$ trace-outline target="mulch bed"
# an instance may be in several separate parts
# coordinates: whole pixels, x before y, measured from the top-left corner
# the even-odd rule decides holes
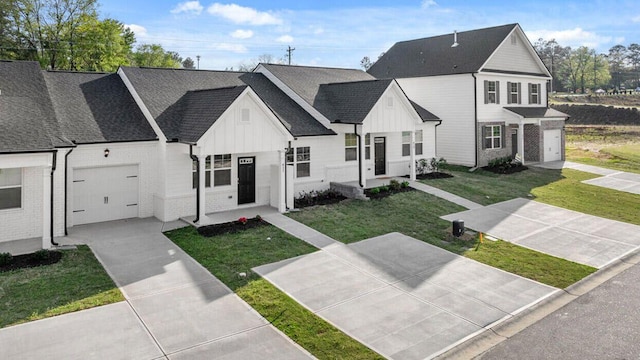
[[[454,177],[454,175],[442,172],[430,172],[432,173],[420,174],[416,174],[416,180],[420,180],[441,179]],[[410,176],[405,174],[404,178],[409,178]]]
[[[364,192],[366,196],[370,199],[375,200],[382,199],[395,194],[400,193],[415,191],[416,191],[416,189],[409,187],[404,187],[406,188],[395,189],[397,190],[390,189],[387,191],[381,191],[378,193],[371,193],[371,189],[366,189]]]
[[[488,167],[488,166],[481,168],[484,170],[498,174],[511,174],[520,172],[528,169],[528,167],[523,165],[516,165],[518,166],[513,166],[505,168],[501,167]]]
[[[305,197],[299,198],[294,200],[294,205],[296,209],[299,209],[319,205],[328,205],[338,203],[348,198],[340,194],[333,192],[327,193],[316,196],[310,197]]]
[[[244,224],[239,221],[234,221],[225,223],[203,226],[198,228],[197,230],[200,235],[207,237],[211,237],[224,234],[228,234],[237,233],[245,230],[259,227],[267,225],[268,223],[261,219],[255,218],[249,218]]]
[[[5,272],[19,269],[36,267],[45,265],[49,265],[54,264],[60,261],[62,257],[62,252],[58,251],[49,251],[49,256],[45,258],[36,257],[34,254],[28,254],[13,256],[11,262],[7,264],[0,265],[0,272]]]

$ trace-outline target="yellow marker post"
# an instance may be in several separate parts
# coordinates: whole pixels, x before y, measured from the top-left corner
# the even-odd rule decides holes
[[[480,243],[483,243],[483,234],[484,233],[480,232]]]

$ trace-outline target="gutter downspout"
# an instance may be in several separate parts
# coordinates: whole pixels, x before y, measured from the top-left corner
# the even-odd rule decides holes
[[[51,170],[50,191],[51,192],[50,197],[50,241],[52,245],[56,246],[60,245],[54,240],[54,173],[56,169],[57,159],[57,149],[52,152],[52,166]]]
[[[67,190],[68,184],[68,157],[74,149],[75,148],[71,148],[71,150],[65,154],[65,159],[64,180],[65,188],[64,195],[65,193],[64,204],[64,226],[65,236],[68,235],[67,221],[68,209],[67,210],[68,202]]]
[[[357,124],[354,124],[354,132],[357,137],[358,141],[357,143],[358,147],[358,168],[359,186],[364,189],[364,186],[362,180],[362,160],[363,154],[360,153],[360,152],[362,137],[357,131]]]
[[[475,151],[475,162],[474,169],[478,167],[478,116],[477,112],[478,114],[477,86],[477,82],[476,73],[471,73],[472,76],[474,80],[474,132],[475,136],[474,140],[475,146],[474,153]],[[496,95],[499,96],[499,94]]]
[[[290,209],[288,205],[288,194],[287,190],[288,186],[287,175],[287,170],[288,166],[287,161],[287,155],[291,150],[291,141],[288,141],[287,154],[285,154],[285,158],[284,177],[284,181],[285,187],[284,191],[285,199],[285,210],[289,212]]]
[[[198,223],[199,222],[200,212],[200,183],[199,185],[200,177],[200,161],[198,157],[194,155],[192,150],[194,145],[190,144],[189,153],[190,158],[194,161],[196,162],[197,175],[196,186],[196,218],[194,219],[194,223]]]

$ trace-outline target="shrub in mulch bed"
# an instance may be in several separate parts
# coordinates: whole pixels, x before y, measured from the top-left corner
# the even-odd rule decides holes
[[[34,253],[14,256],[12,256],[7,253],[0,254],[0,272],[5,272],[19,269],[28,268],[54,264],[60,261],[62,257],[62,252],[53,250],[40,250]]]
[[[302,193],[298,198],[294,199],[294,205],[296,209],[313,206],[320,205],[325,205],[334,204],[346,199],[346,197],[336,192],[329,189],[324,191],[313,191],[306,193]]]
[[[498,174],[511,174],[520,172],[528,169],[528,167],[521,164],[517,164],[519,165],[514,165],[507,167],[494,167],[486,166],[481,169],[492,172]]]
[[[402,187],[397,189],[393,189],[388,186],[383,186],[377,188],[367,189],[364,191],[366,196],[370,199],[374,200],[378,200],[399,193],[415,191],[415,189],[410,187]]]
[[[259,217],[253,218],[247,218],[249,219],[243,217],[238,220],[225,223],[204,226],[197,228],[198,233],[203,236],[208,237],[225,234],[232,233],[237,233],[249,229],[267,225],[268,223]]]

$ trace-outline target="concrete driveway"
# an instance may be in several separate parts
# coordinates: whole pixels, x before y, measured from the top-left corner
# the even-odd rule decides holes
[[[484,207],[441,217],[449,221],[462,219],[467,227],[513,243],[552,255],[595,267],[601,268],[640,247],[640,226],[597,217],[525,199],[519,198]]]
[[[558,161],[556,162],[544,163],[535,166],[551,169],[558,169],[567,168],[595,174],[602,175],[601,177],[583,181],[583,183],[635,194],[640,194],[640,174],[625,172],[594,166],[566,161]]]
[[[126,301],[119,303],[16,326],[0,330],[0,347],[7,358],[34,359],[50,358],[71,359],[155,359],[159,358],[180,359],[247,359],[251,358],[292,359],[307,359],[311,356],[272,326],[254,310],[235,295],[223,284],[162,234],[163,224],[155,219],[133,219],[74,227],[69,237],[63,239],[64,243],[87,243],[125,295]]]
[[[386,357],[396,359],[421,359],[433,357],[495,324],[508,318],[559,290],[479,263],[399,233],[393,233],[347,245],[335,244],[324,247],[322,251],[283,261],[258,267],[254,270],[303,305],[350,335]]]

